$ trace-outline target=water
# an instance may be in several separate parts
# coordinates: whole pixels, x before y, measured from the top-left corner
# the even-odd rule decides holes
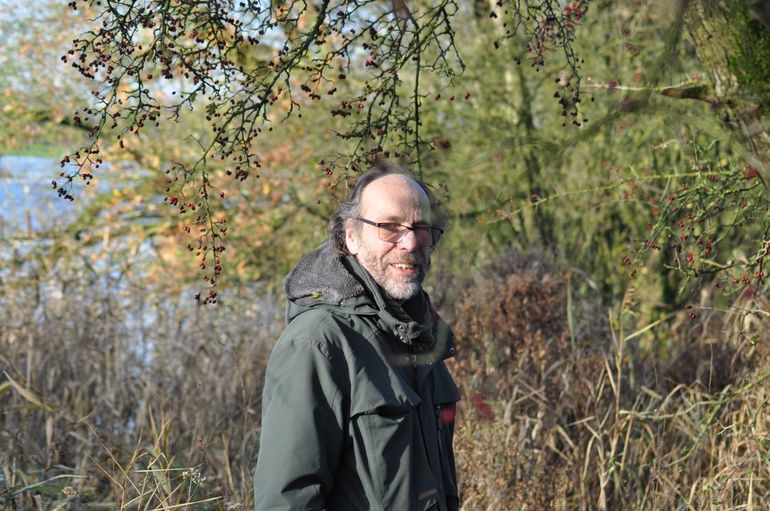
[[[61,170],[58,160],[36,157],[0,155],[0,238],[30,238],[40,233],[64,227],[75,219],[78,204],[59,198],[50,182],[56,178]]]

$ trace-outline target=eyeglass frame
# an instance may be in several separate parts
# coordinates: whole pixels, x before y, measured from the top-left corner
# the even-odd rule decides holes
[[[378,236],[381,241],[395,244],[401,242],[410,230],[413,232],[419,229],[426,229],[430,235],[430,242],[427,246],[431,248],[436,246],[444,232],[441,228],[429,225],[414,225],[410,226],[396,222],[376,222],[360,217],[355,217],[354,219],[377,228]],[[385,226],[398,226],[404,228],[400,233],[400,237],[394,241],[382,238],[381,229]],[[434,232],[438,232],[438,237],[434,236]]]

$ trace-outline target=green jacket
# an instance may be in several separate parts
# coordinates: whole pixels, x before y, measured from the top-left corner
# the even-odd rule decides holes
[[[256,510],[333,510],[454,511],[459,507],[452,443],[455,407],[460,395],[443,361],[455,353],[453,335],[447,324],[434,312],[424,292],[400,305],[386,302],[377,285],[354,258],[339,255],[327,242],[306,256],[286,279],[288,326],[276,343],[268,364],[264,388],[261,439],[254,484]]]

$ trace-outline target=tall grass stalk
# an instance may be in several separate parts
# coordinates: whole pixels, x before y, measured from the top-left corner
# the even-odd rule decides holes
[[[630,290],[619,307],[610,312],[569,285],[569,276],[544,265],[539,257],[516,257],[500,264],[467,290],[449,313],[457,334],[458,354],[450,363],[464,396],[459,408],[455,447],[464,510],[710,510],[770,508],[770,363],[766,315],[735,312],[769,309],[758,297],[721,312],[701,306],[697,321],[677,312],[641,325]],[[260,394],[267,355],[283,324],[278,301],[244,290],[221,293],[220,306],[200,311],[186,297],[175,298],[129,280],[107,282],[76,269],[50,265],[0,290],[0,508],[15,510],[115,509],[168,510],[245,510],[253,506],[251,476],[259,444]]]
[[[454,363],[466,395],[483,394],[483,403],[497,412],[491,417],[478,407],[479,399],[464,402],[457,438],[459,465],[464,468],[465,509],[556,510],[599,510],[620,509],[681,510],[767,509],[770,505],[770,416],[768,410],[770,370],[767,342],[746,343],[753,335],[765,336],[769,326],[760,314],[751,318],[715,311],[694,321],[671,314],[645,325],[637,325],[631,290],[618,308],[601,323],[599,308],[570,300],[569,275],[561,277],[536,262],[520,260],[471,291],[459,305],[456,320],[460,355]],[[502,363],[484,354],[497,351],[508,355]],[[655,337],[666,339],[667,350],[657,350]]]

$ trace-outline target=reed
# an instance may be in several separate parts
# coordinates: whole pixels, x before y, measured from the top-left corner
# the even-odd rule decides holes
[[[603,308],[579,289],[575,275],[547,267],[536,257],[510,257],[469,284],[450,311],[458,339],[458,354],[451,367],[463,391],[455,444],[464,510],[607,510],[618,509],[681,510],[767,509],[770,503],[770,368],[766,316],[730,310],[701,313],[696,321],[675,313],[642,325],[630,292],[616,307]],[[16,273],[0,290],[0,508],[14,510],[117,509],[167,510],[250,509],[253,505],[251,475],[258,451],[261,386],[267,355],[283,324],[280,302],[259,289],[224,290],[217,307],[199,309],[189,298],[170,296],[161,289],[123,275],[96,276],[84,267],[44,266]],[[767,311],[766,302],[738,305]]]

